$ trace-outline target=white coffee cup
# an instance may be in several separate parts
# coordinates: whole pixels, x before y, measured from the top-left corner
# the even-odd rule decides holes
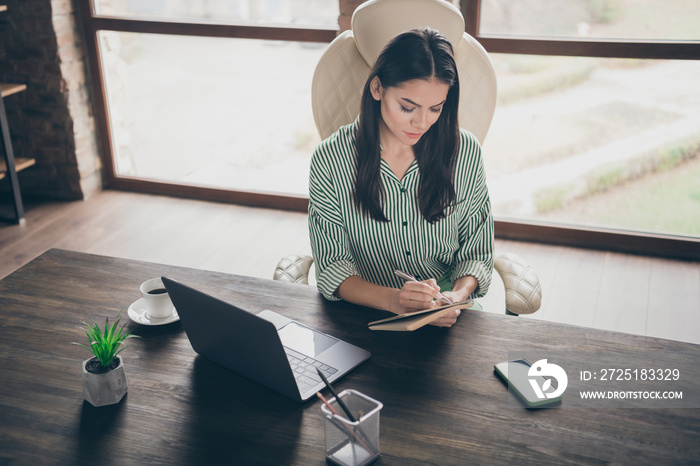
[[[162,278],[154,278],[146,281],[141,284],[140,289],[141,294],[146,304],[148,315],[154,319],[161,319],[170,316],[173,310],[173,304],[161,279]]]

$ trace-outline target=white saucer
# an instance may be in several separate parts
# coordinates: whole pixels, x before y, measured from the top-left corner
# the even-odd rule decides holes
[[[172,312],[169,316],[162,318],[151,318],[150,314],[146,305],[145,300],[141,298],[129,306],[128,311],[128,316],[135,322],[144,325],[163,325],[178,321],[179,320],[179,316],[175,308],[173,307]]]

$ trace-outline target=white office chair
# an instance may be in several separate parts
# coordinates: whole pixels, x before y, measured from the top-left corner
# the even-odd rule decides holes
[[[439,30],[453,45],[460,83],[459,125],[474,134],[482,145],[492,120],[496,103],[497,91],[495,70],[485,49],[471,36],[464,32],[464,19],[456,7],[444,0],[371,0],[362,4],[355,10],[351,22],[351,29],[340,34],[329,46],[322,56],[315,70],[312,83],[312,109],[317,129],[322,139],[327,138],[341,126],[352,123],[359,113],[362,90],[372,65],[385,45],[398,34],[410,29],[426,26]],[[541,289],[538,278],[530,266],[515,254],[504,254],[495,257],[494,266],[502,278],[506,289],[506,310],[515,314],[529,314],[539,309],[541,302]],[[313,260],[310,256],[286,256],[278,263],[273,279],[308,284],[308,276]]]

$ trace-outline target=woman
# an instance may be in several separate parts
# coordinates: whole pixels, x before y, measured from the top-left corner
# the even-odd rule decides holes
[[[354,123],[341,128],[317,147],[311,160],[309,219],[311,246],[317,269],[317,287],[328,300],[342,300],[399,314],[445,304],[435,299],[442,288],[444,296],[455,302],[484,295],[489,288],[493,266],[493,222],[479,144],[474,136],[458,127],[459,82],[451,44],[437,31],[428,28],[401,33],[385,47],[372,69],[363,91],[360,114]],[[460,315],[457,309],[432,324],[441,326],[452,326]],[[394,274],[397,269],[417,277],[420,282],[405,282]]]

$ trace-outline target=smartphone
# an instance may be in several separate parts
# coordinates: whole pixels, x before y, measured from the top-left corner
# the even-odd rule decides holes
[[[532,364],[525,358],[511,361],[499,363],[494,366],[494,371],[507,385],[511,391],[515,393],[522,402],[529,408],[535,408],[549,406],[557,404],[561,402],[562,396],[560,395],[553,398],[542,398],[538,397],[530,381],[531,379],[541,387],[548,381],[544,376],[530,376],[528,373]]]

